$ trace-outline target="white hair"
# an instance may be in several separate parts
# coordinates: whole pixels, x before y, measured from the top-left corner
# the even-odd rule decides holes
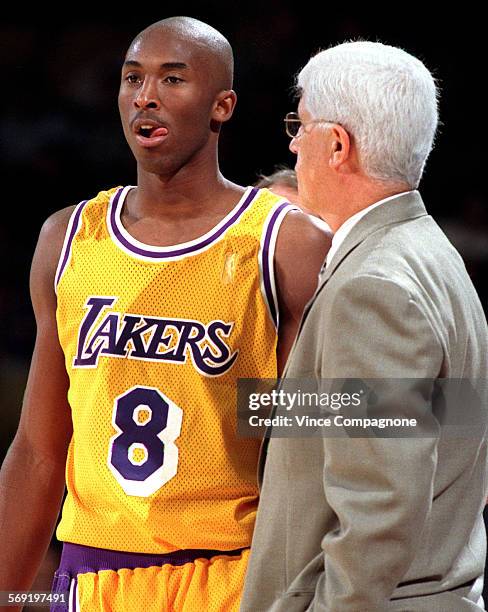
[[[358,41],[345,43],[320,52],[309,60],[298,76],[297,83],[305,107],[314,119],[322,119],[340,124],[352,135],[356,142],[361,166],[369,177],[383,181],[405,182],[412,188],[416,188],[420,181],[427,158],[432,148],[438,122],[437,99],[438,95],[434,78],[422,62],[402,49],[375,42]]]

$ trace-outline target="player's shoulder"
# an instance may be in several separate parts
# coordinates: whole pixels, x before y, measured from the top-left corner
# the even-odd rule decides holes
[[[70,224],[74,218],[77,210],[81,213],[84,205],[88,204],[92,204],[96,207],[108,203],[110,199],[119,188],[116,187],[111,189],[99,192],[95,197],[83,201],[76,205],[71,205],[61,209],[51,214],[44,222],[41,228],[37,247],[36,251],[50,270],[54,269],[57,265]]]
[[[286,201],[283,197],[276,194],[271,191],[267,188],[261,187],[263,188],[253,187],[251,193],[254,192],[255,201],[259,201],[260,205],[263,206],[274,207],[279,203],[283,203]]]
[[[332,239],[332,233],[329,227],[324,222],[309,215],[300,210],[290,210],[283,221],[279,234],[278,239],[282,246],[281,250],[287,253],[311,252],[318,251],[326,254],[330,247]]]
[[[94,197],[82,201],[78,204],[68,206],[53,213],[45,220],[41,229],[41,238],[51,241],[61,238],[64,240],[65,235],[71,219],[76,209],[86,204],[94,205],[94,206],[107,204],[120,187],[115,187],[110,189],[101,191]]]
[[[41,228],[39,239],[40,244],[44,242],[54,248],[58,243],[62,244],[64,240],[70,221],[77,206],[75,205],[70,205],[51,214],[44,222]]]
[[[126,187],[125,189],[121,186],[117,186],[104,190],[100,191],[97,195],[88,200],[83,201],[95,205],[102,205],[106,206],[110,201],[115,194],[123,189],[126,193],[132,187]]]
[[[281,195],[279,195],[264,187],[260,188],[254,187],[251,192],[255,206],[258,203],[258,208],[262,211],[271,214],[277,211],[275,209],[282,209],[289,207],[298,208],[296,204],[294,204]]]
[[[284,227],[288,227],[289,231],[303,230],[312,234],[323,235],[328,235],[332,236],[332,233],[328,225],[320,219],[306,213],[297,206],[296,210],[293,210],[288,213]]]
[[[266,188],[260,188],[256,194],[256,200],[259,204],[259,209],[265,212],[271,217],[275,217],[278,212],[282,212],[283,216],[283,220],[280,226],[279,233],[294,243],[306,240],[318,241],[320,244],[325,240],[330,243],[332,237],[332,233],[329,227],[325,222],[302,211],[298,205],[289,201],[282,196],[274,193]]]

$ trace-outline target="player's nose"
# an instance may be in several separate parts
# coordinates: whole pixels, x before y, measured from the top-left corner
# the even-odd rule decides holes
[[[152,79],[145,79],[143,84],[140,88],[134,102],[135,107],[139,109],[159,109],[161,105],[157,88],[157,83]]]

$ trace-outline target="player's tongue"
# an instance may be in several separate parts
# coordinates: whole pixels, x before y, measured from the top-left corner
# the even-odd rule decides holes
[[[164,136],[168,134],[168,129],[164,127],[158,127],[160,128],[155,128],[155,129],[151,131],[150,137],[152,138],[162,136]]]

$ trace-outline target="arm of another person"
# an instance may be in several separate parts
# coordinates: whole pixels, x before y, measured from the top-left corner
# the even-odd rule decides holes
[[[412,438],[359,438],[327,437],[323,439],[324,451],[323,487],[327,502],[337,516],[338,528],[324,534],[321,544],[324,552],[324,570],[317,582],[314,599],[308,610],[315,612],[334,612],[379,611],[389,609],[389,600],[411,564],[422,541],[422,531],[431,510],[434,478],[437,467],[437,427],[428,414],[432,405],[433,379],[437,378],[443,362],[443,351],[438,338],[424,312],[404,288],[385,278],[362,275],[350,279],[337,291],[323,327],[322,379],[341,379],[346,378],[377,379],[376,401],[368,406],[368,417],[417,417],[427,410],[427,418],[421,419]],[[403,379],[400,387],[393,379]]]
[[[0,471],[0,591],[26,590],[30,588],[50,542],[64,492],[64,474],[67,450],[72,433],[71,414],[67,399],[68,379],[62,350],[59,343],[56,322],[56,298],[54,288],[55,273],[72,207],[58,212],[48,219],[42,228],[32,265],[30,283],[31,297],[37,324],[37,336],[18,430]],[[4,609],[12,612],[12,606]]]
[[[278,365],[278,375],[282,374],[290,351],[296,337],[304,308],[313,295],[318,285],[318,275],[331,244],[332,234],[319,227],[308,215],[297,211],[292,211],[287,214],[282,223],[277,239],[275,255],[275,271],[277,282],[278,305],[280,314],[277,351]]]

